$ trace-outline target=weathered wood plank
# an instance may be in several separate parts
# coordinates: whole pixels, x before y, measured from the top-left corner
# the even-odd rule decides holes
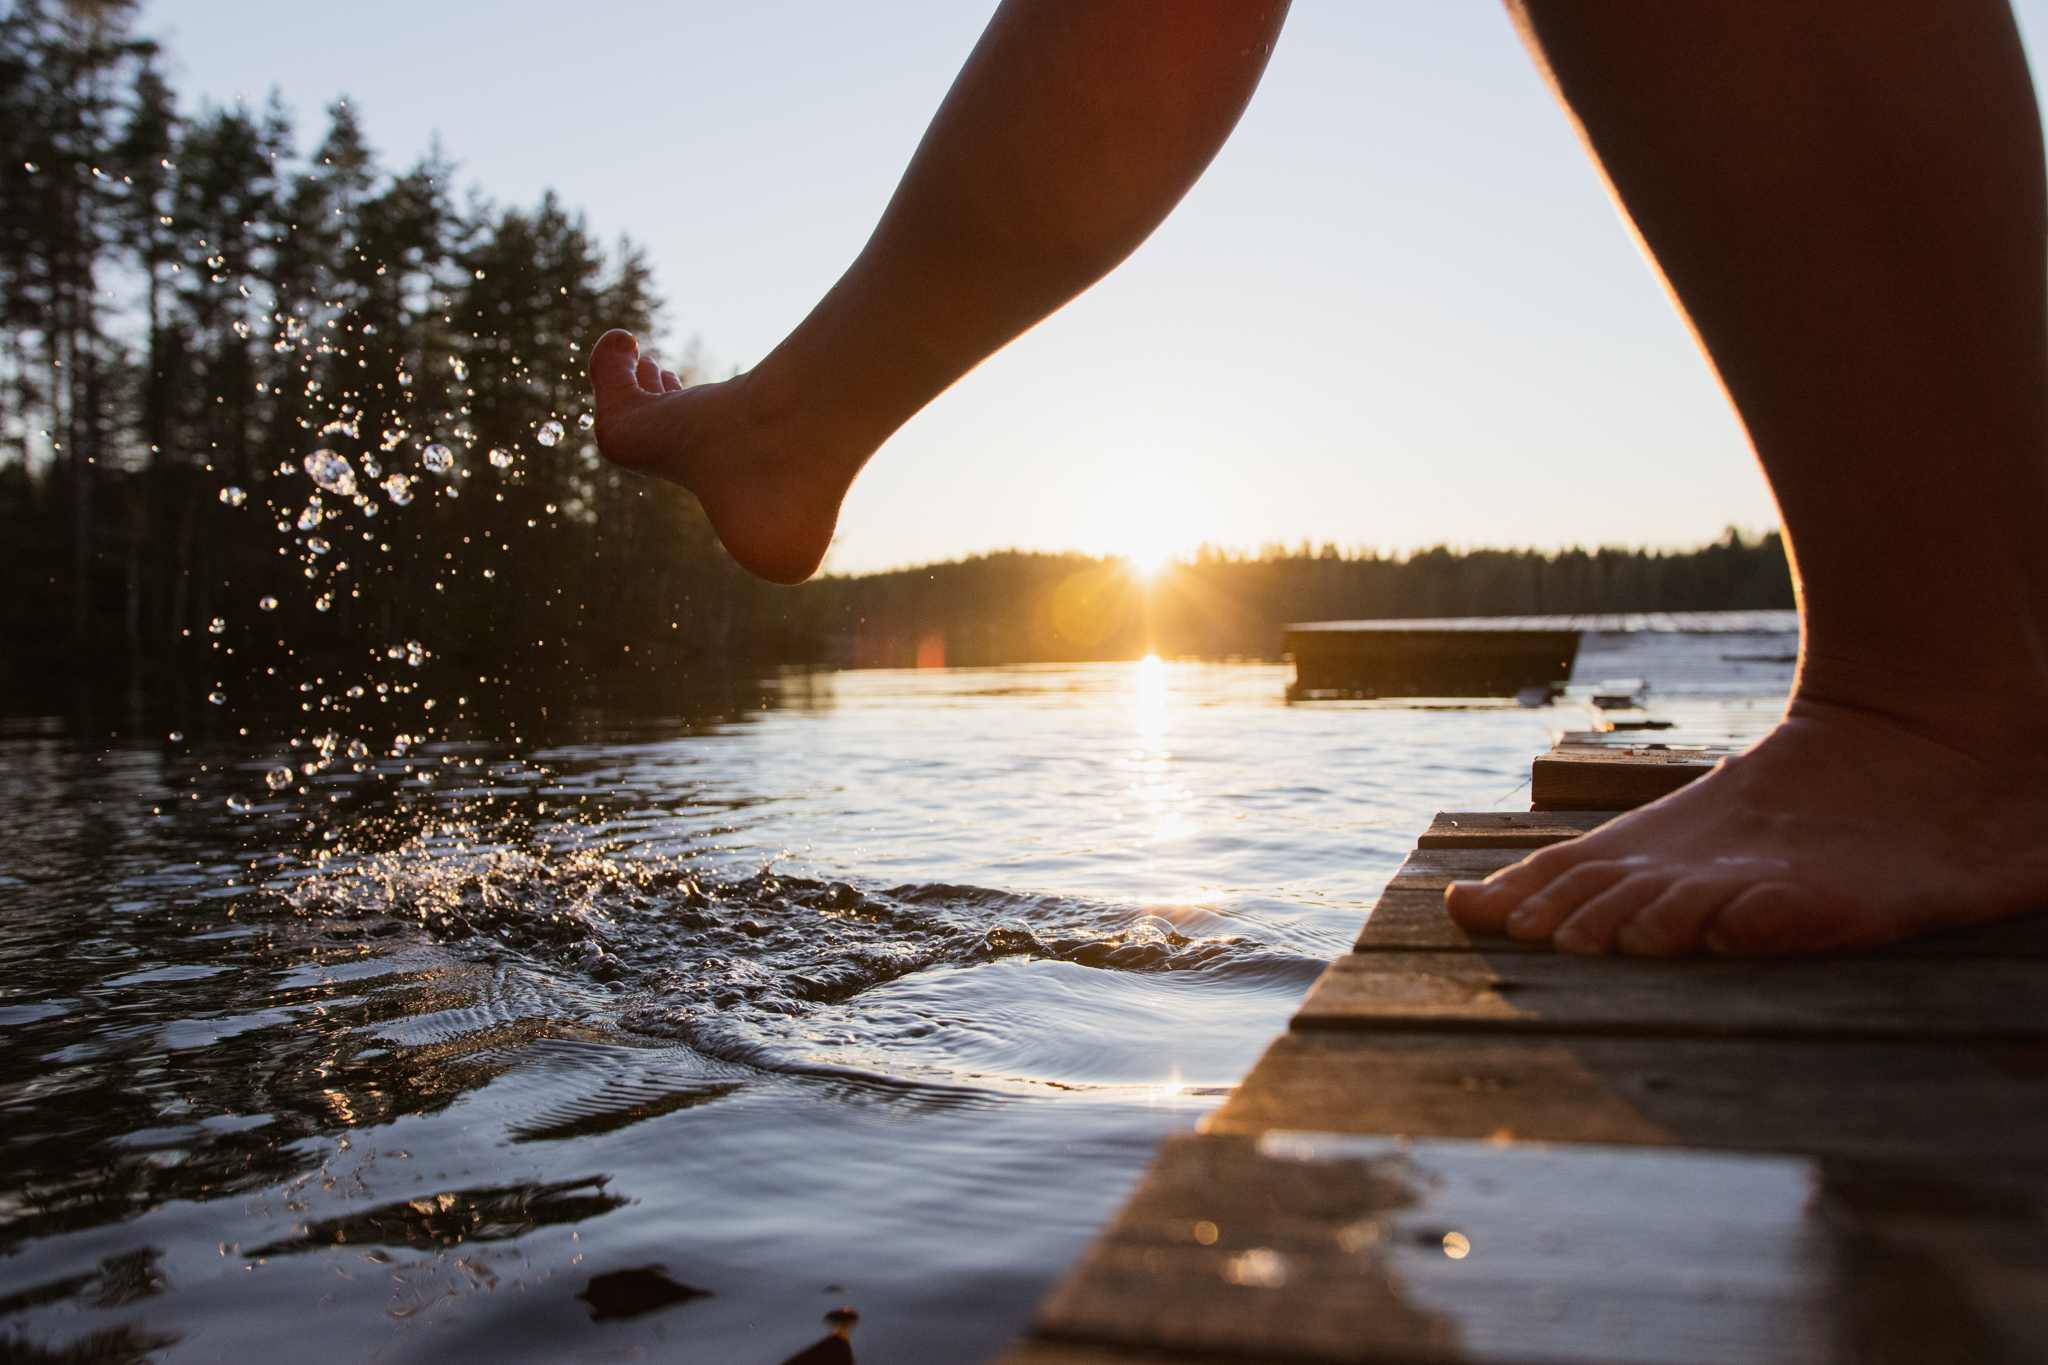
[[[1616,750],[1600,748],[1561,748],[1536,757],[1532,764],[1532,810],[1537,812],[1622,811],[1644,805],[1705,775],[1720,761],[1719,755],[1697,755],[1680,751]]]
[[[2048,1347],[2041,1302],[2048,1271],[2041,1164],[1995,1188],[1901,1166],[1690,1150],[1270,1131],[1256,1138],[1216,1134],[1170,1138],[1125,1209],[1043,1306],[1032,1346],[1015,1365],[1108,1365],[1196,1360],[1560,1362],[1859,1362],[1863,1365],[1922,1365],[1935,1360],[2042,1360]]]
[[[1316,983],[1292,1021],[1295,1028],[1536,1034],[1933,1040],[2048,1041],[2048,963],[2035,959],[1958,959],[1939,962],[1879,957],[1758,961],[1579,959],[1536,953],[1353,953],[1337,960]]]
[[[1416,850],[1390,880],[1355,942],[1355,951],[1483,951],[1489,953],[1550,952],[1548,946],[1526,944],[1498,935],[1471,935],[1451,922],[1443,906],[1443,892],[1453,880],[1479,880],[1522,859],[1529,849],[1452,847]],[[1924,935],[1889,947],[1855,955],[1888,958],[2048,958],[2048,910],[1976,926]]]
[[[1418,842],[1418,849],[1530,849],[1575,838],[1614,818],[1618,811],[1574,811],[1570,812],[1439,812]]]
[[[2002,1049],[1933,1044],[1798,1043],[1676,1039],[1582,1038],[1525,1039],[1303,1032],[1278,1038],[1227,1102],[1204,1122],[1206,1133],[1253,1135],[1273,1129],[1696,1147],[1747,1152],[1792,1151],[1873,1162],[1955,1165],[1991,1170],[2048,1163],[2048,1045]]]
[[[1832,1274],[1825,1231],[1809,1208],[1818,1178],[1810,1161],[1646,1150],[1270,1133],[1259,1139],[1184,1136],[1170,1139],[1122,1215],[1045,1304],[1038,1329],[1041,1338],[1345,1363],[1373,1361],[1815,1362],[1833,1358]]]

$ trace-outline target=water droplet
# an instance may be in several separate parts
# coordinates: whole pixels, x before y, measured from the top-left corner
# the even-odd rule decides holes
[[[577,422],[578,428],[583,431],[591,431],[594,427],[594,414],[586,412],[578,417]]]
[[[222,503],[231,507],[240,507],[245,503],[247,495],[243,489],[233,486],[228,486],[220,490],[219,497]]]
[[[274,596],[266,595],[260,599],[258,604],[260,609],[267,612],[276,610],[279,600]]]
[[[325,539],[317,536],[309,539],[306,547],[315,555],[323,555],[329,552],[331,546]]]
[[[509,468],[513,463],[515,457],[511,451],[501,448],[494,448],[489,451],[488,458],[492,465],[501,469]]]
[[[1124,935],[1124,941],[1128,944],[1154,943],[1163,944],[1169,942],[1172,934],[1172,923],[1159,917],[1147,915],[1137,918]]]
[[[464,362],[458,357],[451,357],[450,364],[455,377],[459,382],[467,379],[467,368]]]
[[[561,422],[551,419],[541,424],[536,433],[536,438],[543,447],[554,447],[564,438],[565,430]]]
[[[426,446],[422,453],[422,463],[428,470],[438,473],[446,473],[454,464],[452,452],[448,446],[438,443],[433,443]]]
[[[394,473],[385,478],[381,486],[395,505],[404,506],[412,500],[412,494],[410,490],[411,479],[406,474]]]
[[[324,509],[316,498],[302,511],[297,520],[297,528],[302,531],[310,530],[318,525],[324,516]]]
[[[351,759],[360,760],[368,756],[370,751],[367,745],[362,740],[358,739],[350,742],[346,752]]]
[[[361,464],[364,475],[370,480],[375,481],[381,474],[381,467],[376,459],[369,455],[363,455],[361,459]]]
[[[304,457],[304,467],[322,489],[344,497],[355,493],[356,485],[354,471],[346,459],[331,449],[321,448]]]
[[[293,771],[288,767],[279,767],[271,770],[266,774],[266,782],[270,789],[274,791],[282,790],[293,783]]]
[[[169,741],[174,743],[182,741],[184,737],[182,731],[170,731],[167,737]]]
[[[480,269],[474,270],[474,279],[481,280],[487,277],[485,272]]]
[[[400,371],[396,377],[398,384],[403,388],[410,387],[412,380],[412,376],[404,371]]]
[[[248,323],[238,320],[232,324],[232,329],[237,336],[246,339],[251,333],[251,329]]]
[[[414,737],[402,733],[394,736],[393,741],[393,756],[402,755],[414,742]]]
[[[31,162],[24,162],[24,167],[30,174],[39,173],[39,167],[37,163]]]
[[[254,809],[254,803],[242,795],[236,794],[226,798],[225,804],[227,809],[233,813],[244,814]]]
[[[416,668],[420,666],[428,653],[418,641],[408,641],[406,648],[406,660],[409,665]]]
[[[208,696],[208,701],[213,704],[218,705],[224,705],[226,701],[225,693],[217,690],[212,692]]]
[[[210,633],[217,635],[224,633],[227,627],[226,619],[216,617],[211,620],[209,627]]]
[[[347,690],[346,695],[351,698],[358,698],[364,695],[365,691],[364,687],[360,685],[354,685]]]
[[[404,657],[405,651],[403,647],[398,645],[392,645],[387,648],[387,657],[394,660]]]
[[[322,594],[315,602],[315,610],[322,612],[330,610],[332,603],[332,592]]]
[[[482,576],[487,579],[495,579],[495,571],[491,569],[484,569]]]

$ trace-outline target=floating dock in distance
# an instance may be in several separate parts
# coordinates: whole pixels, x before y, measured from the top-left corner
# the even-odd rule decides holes
[[[1288,691],[1289,700],[1348,700],[1417,697],[1552,697],[1570,681],[1582,639],[1589,635],[1796,635],[1798,614],[1788,611],[1732,611],[1394,619],[1293,623],[1283,627],[1283,653],[1295,664],[1296,676]]]

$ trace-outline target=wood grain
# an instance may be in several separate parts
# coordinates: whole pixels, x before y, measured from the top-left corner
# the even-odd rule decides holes
[[[1575,838],[1614,818],[1616,811],[1517,812],[1439,812],[1418,842],[1418,849],[1460,849],[1475,848],[1530,849]]]
[[[1938,962],[1882,957],[1758,961],[1579,959],[1536,953],[1465,952],[1352,953],[1336,961],[1317,982],[1292,1021],[1295,1028],[1672,1037],[2048,1041],[2048,963],[2038,959],[1957,959]]]
[[[1720,761],[1718,756],[1688,754],[1682,751],[1618,751],[1601,748],[1561,748],[1536,757],[1532,764],[1532,811],[1541,812],[1625,811],[1655,800],[1705,775]]]
[[[1866,1161],[2035,1169],[2048,1159],[2048,1047],[1979,1049],[1966,1046],[1610,1038],[1536,1039],[1304,1032],[1278,1038],[1226,1103],[1204,1121],[1206,1133],[1254,1134],[1278,1128],[1476,1138],[1688,1146],[1750,1152],[1794,1151]]]

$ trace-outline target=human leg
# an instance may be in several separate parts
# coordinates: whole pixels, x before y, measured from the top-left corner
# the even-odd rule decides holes
[[[609,332],[592,351],[599,448],[621,466],[672,479],[695,491],[726,546],[745,567],[776,582],[799,582],[815,571],[830,543],[841,501],[860,468],[890,434],[963,375],[1106,275],[1149,235],[1198,178],[1232,129],[1257,85],[1286,12],[1286,0],[1005,0],[952,86],[865,250],[810,315],[753,370],[727,383],[684,389],[638,353],[628,333]]]
[[[1587,952],[1798,951],[1867,944],[2048,905],[2048,418],[2048,223],[2038,111],[2011,12],[2000,0],[1716,0],[1713,4],[1645,5],[1596,0],[1510,0],[1516,18],[1739,411],[1780,506],[1798,573],[1806,637],[1789,719],[1766,739],[1683,791],[1477,884],[1453,886],[1446,903],[1458,922]]]

